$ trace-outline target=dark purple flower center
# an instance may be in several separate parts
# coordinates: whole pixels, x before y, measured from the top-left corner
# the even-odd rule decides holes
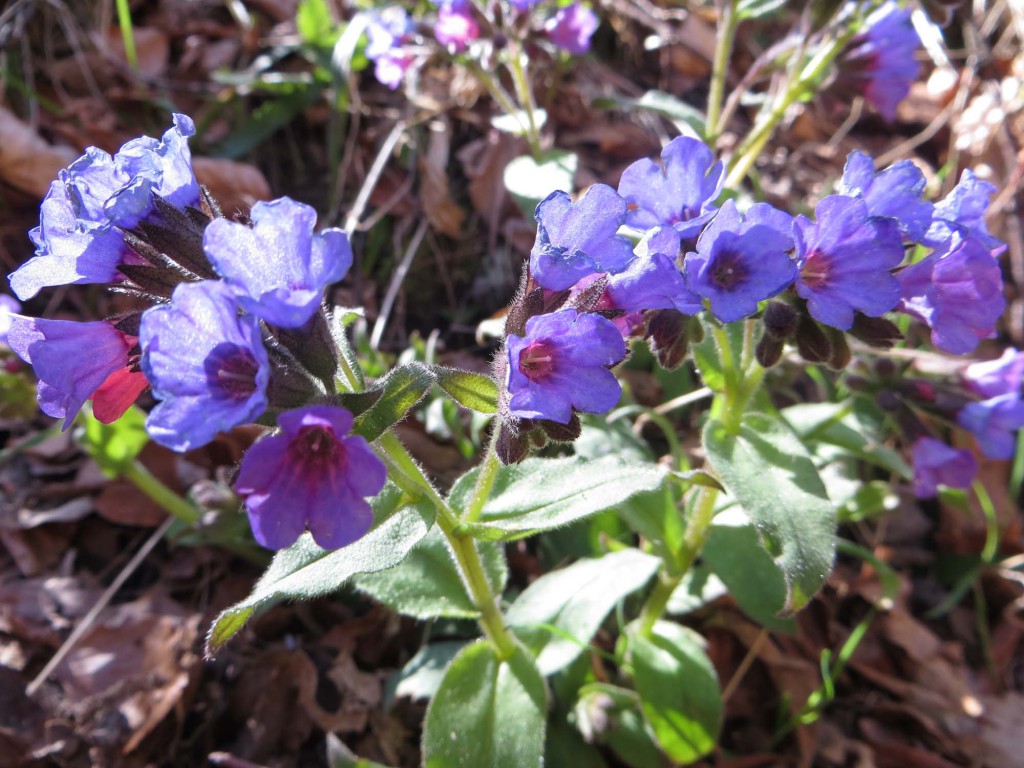
[[[747,269],[739,254],[729,251],[717,253],[710,269],[709,279],[716,286],[724,290],[730,290],[747,277]]]
[[[814,250],[807,256],[801,268],[801,279],[805,286],[811,290],[817,290],[825,287],[828,282],[832,264],[827,255],[820,251]]]
[[[548,340],[536,340],[520,351],[519,362],[519,370],[532,381],[538,381],[548,376],[554,368],[554,351],[553,346]]]
[[[251,396],[256,389],[256,375],[258,371],[258,365],[250,349],[228,342],[222,342],[214,347],[204,361],[204,368],[211,387],[217,395],[234,400],[244,400]]]
[[[323,469],[340,465],[342,469],[347,462],[347,453],[344,446],[336,437],[332,429],[326,426],[314,425],[308,425],[302,427],[289,444],[289,452],[294,460],[300,462],[306,471],[311,471],[315,474],[321,474]]]

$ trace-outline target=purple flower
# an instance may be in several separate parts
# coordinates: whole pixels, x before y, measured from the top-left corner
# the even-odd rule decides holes
[[[479,26],[474,16],[472,8],[468,0],[442,0],[438,4],[438,14],[434,29],[434,33],[438,42],[457,53],[465,51],[471,41],[476,40],[480,34]]]
[[[979,402],[969,403],[963,407],[957,417],[958,424],[973,434],[985,456],[994,459],[1011,459],[1015,453],[1016,432],[1024,426],[1024,404],[1016,394],[1006,394]]]
[[[581,279],[596,272],[616,273],[623,270],[633,259],[632,245],[627,237],[615,234],[626,218],[626,202],[609,186],[595,183],[579,202],[573,203],[568,194],[562,191],[553,192],[537,206],[535,216],[538,223],[537,238],[530,257],[530,270],[535,281],[541,286],[550,290],[563,290],[571,287]]]
[[[579,314],[573,309],[564,309],[554,313],[531,317],[526,324],[526,337],[509,334],[506,344],[507,363],[505,387],[509,395],[508,405],[511,416],[526,419],[545,419],[565,424],[571,420],[573,410],[589,413],[604,413],[618,402],[621,391],[618,381],[608,368],[622,360],[626,353],[625,344],[619,331],[611,321],[595,314]]]
[[[969,488],[978,470],[978,465],[973,455],[967,450],[957,450],[934,438],[922,437],[916,441],[912,449],[912,459],[914,470],[914,493],[919,498],[934,498],[937,494],[939,485],[963,489]]]
[[[687,254],[684,265],[686,280],[691,291],[710,302],[712,312],[722,322],[731,322],[756,313],[759,302],[776,295],[791,285],[796,275],[796,267],[789,253],[794,244],[791,232],[791,217],[764,203],[753,205],[745,218],[740,215],[733,200],[729,200],[700,236],[695,251]]]
[[[12,323],[12,315],[21,311],[21,305],[17,300],[10,296],[5,294],[0,294],[0,344],[6,345],[8,333]]]
[[[843,330],[849,330],[853,324],[855,310],[872,317],[879,317],[895,307],[900,297],[900,284],[890,272],[903,261],[904,251],[898,226],[891,219],[870,217],[866,201],[841,195],[831,195],[820,201],[815,209],[816,223],[800,215],[795,221],[798,260],[797,293],[807,300],[810,314],[821,323]]]
[[[308,527],[316,544],[325,549],[336,549],[356,541],[368,531],[373,521],[373,513],[365,498],[379,493],[386,482],[386,468],[363,437],[349,434],[353,423],[353,416],[345,408],[323,405],[314,405],[287,411],[278,417],[280,432],[256,442],[243,457],[235,489],[244,499],[255,538],[263,546],[276,550],[292,545]]]
[[[29,299],[45,286],[111,282],[118,279],[118,267],[128,259],[137,258],[125,244],[119,228],[132,228],[154,212],[153,194],[158,194],[180,208],[198,202],[199,188],[192,170],[187,138],[195,133],[194,123],[187,116],[175,114],[173,127],[166,132],[161,141],[144,136],[128,142],[113,156],[93,147],[59,174],[58,180],[53,182],[41,206],[40,225],[28,233],[36,247],[36,255],[10,276],[11,287],[20,299]]]
[[[154,440],[176,451],[186,451],[206,444],[219,433],[242,423],[252,422],[264,412],[268,403],[266,392],[270,374],[270,364],[261,340],[259,322],[251,315],[239,315],[236,297],[227,285],[213,280],[182,284],[175,288],[170,304],[149,309],[143,314],[139,339],[143,350],[142,369],[152,385],[154,395],[160,402],[147,419],[147,430]]]
[[[375,75],[378,81],[392,89],[396,89],[400,84],[407,70],[413,65],[414,58],[400,47],[414,31],[413,22],[404,9],[395,5],[371,14],[366,29],[368,42],[365,51],[367,58],[375,62]]]
[[[49,416],[65,419],[64,429],[68,428],[85,402],[113,376],[122,370],[130,375],[128,386],[135,388],[135,397],[145,386],[145,381],[140,373],[129,373],[130,355],[137,341],[105,321],[79,322],[34,318],[11,314],[7,341],[13,351],[22,359],[33,366],[38,378],[37,397],[41,410]]]
[[[570,5],[559,8],[555,14],[545,22],[545,30],[548,36],[557,47],[573,55],[582,55],[588,53],[590,46],[590,39],[598,27],[598,18],[592,10],[578,2],[574,2]]]
[[[654,309],[674,309],[686,315],[697,314],[702,308],[701,298],[689,289],[676,263],[674,252],[670,256],[663,249],[679,248],[674,229],[658,227],[651,230],[637,247],[637,255],[623,272],[610,276],[603,300],[599,307],[603,309],[616,309],[632,312]]]
[[[1014,348],[1007,348],[1001,357],[995,360],[972,363],[965,368],[964,377],[969,388],[987,398],[997,397],[1006,394],[1020,395],[1022,382],[1024,378],[1024,353]]]
[[[1005,308],[1001,269],[988,248],[978,239],[954,234],[942,250],[934,252],[921,261],[902,270],[897,275],[901,298],[899,309],[923,321],[932,329],[931,340],[937,348],[955,354],[967,354],[977,346],[978,341],[993,335],[995,325]]]
[[[647,158],[634,162],[622,174],[618,189],[630,208],[626,223],[643,231],[657,225],[672,226],[683,239],[695,237],[716,212],[714,202],[720,191],[723,178],[723,165],[715,162],[711,151],[701,140],[685,137],[678,137],[668,144],[661,153],[661,165]]]
[[[911,9],[901,9],[894,0],[889,0],[872,13],[865,22],[867,28],[854,39],[840,62],[840,78],[865,97],[888,122],[895,119],[898,105],[909,93],[911,83],[918,77],[921,67],[915,59],[915,52],[919,44],[919,38],[911,22]]]
[[[869,156],[855,150],[848,157],[838,189],[841,194],[863,199],[871,216],[894,218],[906,240],[921,243],[932,221],[933,205],[922,198],[926,183],[925,175],[910,161],[901,161],[876,174],[873,160]]]
[[[540,0],[509,0],[509,3],[517,10],[521,12],[527,11],[533,6],[542,1]]]
[[[992,184],[978,179],[972,170],[966,169],[963,173],[959,182],[948,196],[934,206],[934,214],[924,242],[935,247],[943,247],[956,232],[964,237],[973,236],[979,240],[995,255],[1001,254],[1006,248],[1006,244],[989,234],[984,218],[989,205],[989,199],[996,189]]]
[[[312,233],[318,216],[312,207],[286,197],[270,202],[257,202],[251,210],[252,228],[221,218],[211,222],[205,230],[203,244],[206,254],[217,271],[236,292],[239,305],[245,310],[276,326],[292,328],[304,325],[318,311],[325,286],[341,279],[352,264],[352,255],[347,236],[341,229],[328,229],[318,234]]]

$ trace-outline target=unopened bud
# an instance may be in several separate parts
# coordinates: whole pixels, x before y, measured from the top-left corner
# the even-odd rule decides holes
[[[671,371],[681,365],[689,350],[689,337],[687,331],[690,324],[687,317],[672,309],[651,310],[645,314],[646,322],[645,335],[649,338],[650,348],[662,367]]]
[[[784,349],[784,342],[773,338],[766,333],[759,341],[755,349],[755,356],[758,362],[762,367],[767,368],[773,367],[781,360]]]
[[[496,446],[496,453],[503,464],[508,465],[521,463],[529,454],[529,441],[526,435],[503,423],[498,427],[500,431]]]
[[[763,315],[765,333],[775,339],[784,341],[790,339],[796,331],[799,320],[799,312],[789,304],[778,301],[772,301],[767,306]]]
[[[823,363],[829,360],[832,354],[832,347],[827,337],[820,327],[813,319],[806,315],[802,315],[799,322],[796,333],[796,341],[799,353],[806,361],[813,363]]]
[[[883,318],[870,317],[856,312],[853,325],[849,331],[850,335],[875,348],[888,349],[903,338],[902,334],[897,326],[890,321]]]
[[[875,360],[873,365],[875,373],[880,379],[890,379],[894,377],[897,371],[897,365],[893,360],[887,357],[880,357]]]
[[[843,332],[829,327],[827,335],[832,348],[830,357],[827,363],[828,367],[834,370],[844,370],[851,363],[852,355],[849,345]]]

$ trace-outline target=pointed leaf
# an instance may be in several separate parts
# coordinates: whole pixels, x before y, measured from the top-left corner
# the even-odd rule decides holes
[[[636,494],[659,488],[667,475],[666,470],[657,465],[625,462],[614,456],[588,460],[578,456],[556,459],[533,458],[516,465],[504,466],[499,469],[490,498],[485,505],[479,523],[459,526],[459,530],[485,540],[516,539],[566,525],[622,503]],[[451,505],[458,510],[466,508],[479,472],[478,467],[457,480],[451,492]]]
[[[563,669],[582,652],[616,604],[629,594],[643,587],[656,572],[661,559],[634,549],[624,549],[596,559],[584,559],[537,579],[520,595],[508,610],[506,620],[525,641],[536,657],[539,669],[546,676]]]
[[[758,413],[747,413],[738,435],[731,435],[718,419],[710,419],[704,429],[703,441],[709,462],[730,494],[738,501],[761,535],[762,541],[786,579],[788,592],[784,610],[794,613],[805,605],[824,582],[832,567],[835,553],[835,511],[815,466],[800,440],[779,419]]]
[[[427,365],[417,362],[412,362],[394,369],[383,379],[370,389],[383,392],[376,402],[356,419],[353,431],[370,441],[376,440],[388,428],[405,418],[410,409],[420,401],[435,380],[434,374]]]
[[[471,766],[494,768],[539,768],[543,765],[547,694],[544,680],[529,654],[519,647],[509,660],[498,660],[489,641],[481,640],[463,649],[449,667],[428,708],[424,725],[423,748],[425,768],[467,768]]]
[[[434,366],[433,371],[436,376],[438,384],[452,400],[466,408],[488,414],[496,413],[497,409],[498,389],[497,383],[490,377],[466,371],[439,366]]]

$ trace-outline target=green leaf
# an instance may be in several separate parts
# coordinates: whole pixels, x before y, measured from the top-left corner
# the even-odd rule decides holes
[[[599,98],[593,103],[594,107],[620,109],[629,111],[640,109],[660,114],[672,120],[681,132],[702,135],[705,131],[706,116],[701,110],[664,91],[652,90],[645,92],[640,98],[622,97]]]
[[[509,660],[499,660],[489,642],[480,640],[462,650],[449,667],[427,710],[423,738],[424,768],[466,768],[478,766],[492,768],[539,768],[543,765],[547,696],[544,680],[529,654],[520,647]]]
[[[525,110],[518,110],[511,114],[502,114],[491,118],[491,125],[496,129],[505,133],[521,136],[527,136],[529,121],[529,113]],[[547,123],[547,112],[543,109],[538,109],[533,112],[534,123],[539,131]]]
[[[336,35],[330,9],[326,0],[302,0],[297,9],[296,16],[296,26],[299,33],[306,42],[316,46],[330,47],[334,44]]]
[[[316,546],[309,534],[305,534],[292,546],[278,553],[249,596],[222,612],[210,627],[206,642],[206,654],[211,655],[243,628],[256,611],[289,599],[308,600],[337,591],[357,574],[384,570],[400,562],[433,525],[434,507],[424,502],[398,508],[362,538],[338,550],[328,551]],[[378,519],[384,516],[381,510],[395,507],[403,494],[390,484],[373,502]]]
[[[323,91],[323,86],[319,84],[310,84],[301,87],[297,90],[281,97],[266,101],[248,113],[240,128],[227,137],[211,154],[231,159],[240,159],[261,145],[280,129],[294,120],[297,115],[305,110],[319,98]]]
[[[552,718],[548,726],[545,748],[544,766],[570,766],[574,768],[607,768],[607,764],[599,751],[595,746],[584,741],[577,730],[567,723],[565,719]]]
[[[706,386],[717,392],[723,391],[725,387],[725,376],[722,363],[719,357],[719,351],[712,328],[716,321],[709,319],[702,319],[701,324],[705,329],[704,338],[699,342],[692,344],[690,348],[701,378]],[[724,331],[728,336],[730,349],[734,350],[743,349],[744,323],[731,323],[724,326]]]
[[[640,701],[637,692],[606,683],[597,682],[586,684],[579,689],[578,699],[573,709],[574,718],[578,729],[588,742],[598,742],[607,744],[624,764],[633,768],[664,768],[665,760],[657,746],[650,728],[644,720],[640,710]],[[553,765],[572,765],[570,763]]]
[[[500,467],[491,494],[484,507],[480,523],[459,525],[459,530],[486,540],[516,539],[569,524],[620,504],[638,493],[657,489],[665,479],[667,472],[659,465],[624,462],[612,455],[593,460],[573,456],[556,459],[531,458],[517,465]],[[455,509],[466,509],[479,472],[478,467],[458,479],[452,489],[451,502]]]
[[[597,559],[583,559],[567,567],[540,577],[519,596],[509,609],[506,616],[507,623],[514,627],[536,657],[539,669],[546,676],[561,670],[579,656],[617,603],[631,593],[643,587],[657,570],[661,559],[630,548],[614,552]]]
[[[505,168],[503,177],[505,186],[517,203],[528,217],[532,217],[537,204],[556,190],[571,191],[574,186],[574,179],[578,164],[577,154],[562,150],[553,150],[546,153],[539,162],[529,155],[520,156],[512,160]]]
[[[742,610],[760,624],[774,631],[791,633],[796,629],[793,619],[782,619],[777,616],[785,607],[787,591],[785,578],[761,543],[757,533],[749,519],[734,507],[718,515],[715,519],[701,554],[702,561],[725,585]]]
[[[140,452],[149,441],[149,436],[145,429],[146,414],[136,406],[132,406],[113,424],[103,424],[94,417],[90,409],[83,409],[81,418],[84,428],[78,438],[82,447],[97,463],[105,475],[112,478],[120,476],[128,465],[132,464]]]
[[[657,622],[650,637],[643,636],[635,623],[626,628],[635,684],[645,719],[651,727],[660,746],[671,759],[679,763],[691,763],[710,753],[715,747],[722,719],[723,704],[715,670],[705,652],[703,639],[693,631],[674,623]]]
[[[497,413],[498,388],[497,383],[490,377],[466,371],[436,365],[433,369],[438,384],[451,399],[466,408],[488,414]]]
[[[374,573],[362,574],[355,579],[355,587],[400,613],[421,619],[442,617],[457,618],[477,618],[479,612],[469,598],[444,537],[437,528],[433,528],[412,550],[406,558],[392,568]],[[503,591],[507,577],[507,566],[502,546],[491,542],[481,542],[480,552],[486,574],[494,593],[499,595]]]
[[[785,577],[788,591],[784,611],[794,612],[803,607],[824,582],[832,567],[835,553],[835,511],[816,469],[803,444],[780,420],[758,413],[747,413],[738,435],[731,435],[718,419],[710,419],[704,428],[703,441],[709,462],[731,495],[737,500],[756,527],[766,548]]]
[[[35,382],[20,373],[7,373],[0,370],[0,419],[29,421],[34,417],[38,410]]]
[[[420,401],[435,380],[434,372],[426,365],[418,362],[412,362],[394,369],[386,376],[372,387],[373,391],[381,391],[380,397],[365,411],[356,418],[353,431],[371,442],[377,439],[385,431],[399,421],[405,418],[410,409]]]
[[[466,646],[466,642],[461,640],[446,640],[422,646],[403,668],[389,679],[386,691],[389,708],[395,698],[408,697],[415,700],[425,700],[431,698],[439,688],[447,667],[458,653]]]

